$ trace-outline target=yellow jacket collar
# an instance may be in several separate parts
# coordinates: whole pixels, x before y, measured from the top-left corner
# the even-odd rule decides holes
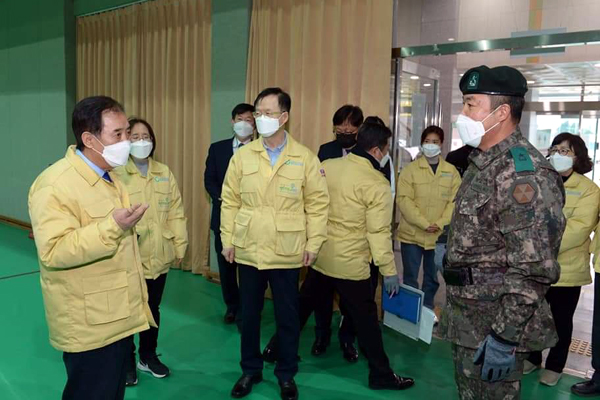
[[[431,168],[425,156],[420,156],[417,160],[417,165],[421,168],[431,170]],[[449,163],[446,162],[440,154],[439,159],[438,170],[449,172],[449,168],[448,167]]]
[[[284,151],[287,155],[294,156],[301,156],[302,152],[297,143],[289,133],[286,130],[285,132],[287,139],[287,143],[282,153],[282,155]],[[260,136],[260,139],[252,141],[251,143],[247,145],[252,150],[258,152],[266,152],[264,145],[264,138]]]
[[[76,154],[76,146],[72,144],[67,150],[65,157],[67,160],[80,175],[87,181],[90,186],[94,186],[98,181],[102,179],[81,157]]]
[[[162,173],[162,171],[158,162],[154,161],[153,158],[149,157],[148,159],[149,163],[148,170],[148,174],[158,175]],[[133,157],[129,157],[128,161],[125,167],[126,171],[131,174],[135,174],[136,173],[141,174],[134,162],[132,158]]]
[[[564,183],[564,187],[567,188],[575,188],[581,183],[582,177],[581,175],[575,172],[573,172],[570,178]]]

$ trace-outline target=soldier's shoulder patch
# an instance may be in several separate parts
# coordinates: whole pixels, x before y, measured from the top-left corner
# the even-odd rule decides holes
[[[527,204],[531,203],[534,199],[536,195],[536,190],[530,182],[526,181],[516,181],[513,187],[512,192],[512,196],[514,200],[517,204]]]
[[[326,174],[324,168],[321,168],[320,171],[319,171],[322,177],[326,177]]]
[[[510,152],[515,164],[515,169],[517,173],[524,172],[531,172],[535,171],[534,165],[530,155],[525,147],[515,147],[510,149]]]

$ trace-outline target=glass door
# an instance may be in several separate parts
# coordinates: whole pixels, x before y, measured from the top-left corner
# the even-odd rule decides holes
[[[393,132],[392,153],[394,163],[399,171],[419,154],[420,137],[422,132],[428,125],[439,125],[442,117],[442,111],[439,99],[439,72],[434,69],[420,65],[405,59],[394,59],[392,63],[390,124]]]

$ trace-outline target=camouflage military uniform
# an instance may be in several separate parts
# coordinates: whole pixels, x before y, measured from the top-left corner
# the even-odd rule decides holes
[[[560,273],[557,257],[565,222],[562,210],[565,199],[562,179],[541,154],[525,139],[518,128],[512,135],[486,152],[475,149],[470,156],[470,162],[457,197],[448,240],[447,267],[471,267],[473,285],[447,287],[448,306],[442,318],[442,331],[453,346],[457,385],[461,399],[518,399],[525,353],[550,347],[556,343],[557,337],[550,309],[544,297],[549,286],[558,280]],[[481,366],[473,365],[473,357],[477,348],[491,330],[507,341],[517,343],[517,368],[504,382],[490,383],[480,380]]]

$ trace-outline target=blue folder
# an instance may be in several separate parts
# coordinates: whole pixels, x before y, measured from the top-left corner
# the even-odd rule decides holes
[[[384,310],[415,324],[419,323],[421,311],[422,294],[418,293],[414,289],[405,287],[403,284],[400,288],[399,293],[395,294],[391,299],[384,290],[382,305]]]

